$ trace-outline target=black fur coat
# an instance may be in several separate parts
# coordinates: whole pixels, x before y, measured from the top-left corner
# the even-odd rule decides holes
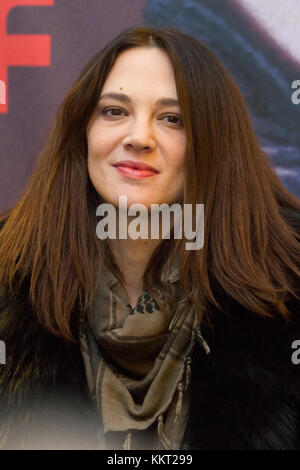
[[[222,306],[222,312],[212,308],[213,326],[204,326],[201,330],[211,350],[210,354],[206,354],[200,343],[196,344],[192,358],[192,396],[189,418],[182,449],[300,449],[300,365],[293,363],[292,356],[295,351],[292,347],[293,342],[300,339],[300,301],[291,300],[292,319],[289,325],[280,319],[266,319],[250,312],[229,297],[221,294],[218,298]],[[0,364],[0,449],[97,449],[96,439],[99,423],[96,411],[88,396],[85,374],[79,348],[51,335],[38,324],[26,299],[26,292],[18,301],[0,297],[0,339],[6,342],[6,364]]]

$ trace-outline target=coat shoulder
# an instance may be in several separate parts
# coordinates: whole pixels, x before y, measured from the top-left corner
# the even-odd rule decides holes
[[[51,443],[54,448],[89,448],[96,448],[97,421],[94,407],[88,395],[86,378],[80,350],[77,344],[70,343],[49,333],[38,321],[24,293],[24,297],[17,300],[2,293],[0,297],[0,338],[4,341],[6,348],[6,363],[0,366],[0,431],[6,428],[0,447],[5,449],[32,448],[51,448]]]
[[[202,333],[210,349],[209,355],[200,347],[196,347],[192,363],[192,395],[189,426],[187,432],[190,449],[217,449],[288,450],[300,448],[300,318],[300,300],[293,300],[289,306],[291,317],[288,321],[280,317],[266,318],[249,311],[232,299],[224,299],[221,310],[213,310],[213,324],[203,325]]]

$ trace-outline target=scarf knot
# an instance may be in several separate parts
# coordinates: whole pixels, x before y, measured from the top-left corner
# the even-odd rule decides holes
[[[86,322],[80,329],[80,343],[90,394],[96,405],[103,425],[102,440],[98,447],[106,449],[131,449],[134,441],[143,449],[180,449],[187,422],[190,398],[189,387],[191,372],[191,351],[194,343],[196,318],[194,308],[184,309],[184,300],[179,302],[175,311],[163,312],[147,290],[140,296],[135,307],[131,307],[123,289],[119,282],[109,270],[104,271],[103,276],[97,287],[95,297]],[[173,275],[171,287],[176,297],[180,288],[178,281]],[[200,332],[196,332],[196,338],[202,337]]]

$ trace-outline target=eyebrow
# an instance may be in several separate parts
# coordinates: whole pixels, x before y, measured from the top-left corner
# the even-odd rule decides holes
[[[131,99],[128,95],[119,93],[114,93],[110,92],[112,93],[106,93],[102,95],[101,96],[99,100],[99,101],[105,98],[109,98],[116,99],[120,101],[128,104],[133,103]],[[156,101],[155,105],[168,106],[179,106],[179,104],[178,100],[172,98],[162,97]]]

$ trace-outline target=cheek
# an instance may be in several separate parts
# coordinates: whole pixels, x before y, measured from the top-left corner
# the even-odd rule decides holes
[[[170,169],[172,169],[172,172],[177,173],[183,173],[185,157],[185,143],[180,141],[176,143],[178,144],[173,146],[169,153],[170,157],[169,156],[169,161]]]
[[[95,163],[93,159],[89,153],[87,160],[88,175],[94,187],[97,189],[97,183],[99,179],[99,172],[97,172],[97,168],[95,167]]]
[[[88,154],[88,159],[98,160],[103,158],[111,152],[114,146],[114,136],[110,132],[106,132],[100,129],[95,126],[95,128],[90,129],[88,136],[87,134]]]

